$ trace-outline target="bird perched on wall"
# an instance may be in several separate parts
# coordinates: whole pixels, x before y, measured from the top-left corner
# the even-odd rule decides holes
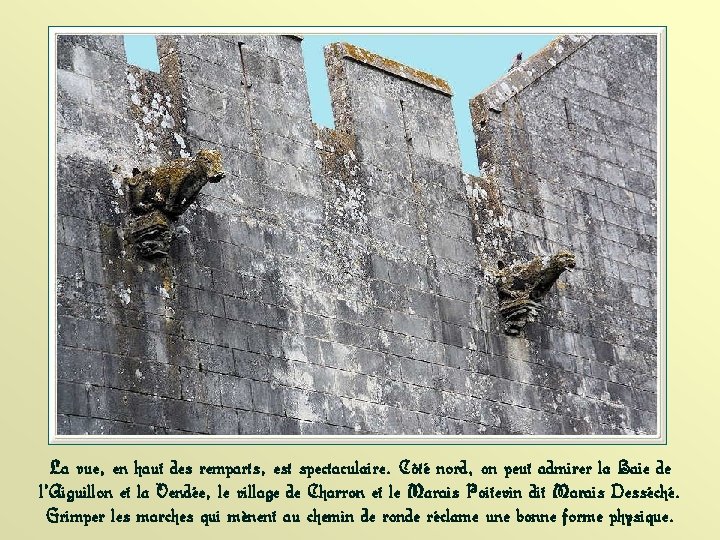
[[[512,63],[511,67],[508,70],[508,72],[511,71],[517,67],[522,63],[522,52],[518,52],[516,56]]]

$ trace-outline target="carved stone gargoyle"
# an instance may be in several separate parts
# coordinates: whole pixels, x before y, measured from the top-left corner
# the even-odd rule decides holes
[[[140,255],[146,258],[153,258],[167,255],[173,235],[173,224],[179,217],[194,201],[205,184],[219,182],[225,175],[222,169],[220,152],[203,149],[191,158],[176,159],[167,164],[142,171],[134,169],[132,178],[125,178],[129,189],[129,204],[133,217],[128,226],[128,238],[136,247]]]
[[[501,267],[497,275],[497,286],[500,304],[499,309],[504,321],[504,333],[510,335],[518,335],[527,323],[535,321],[542,307],[540,301],[564,271],[575,267],[575,255],[566,251],[561,251],[551,256],[537,257],[526,263],[519,263],[506,267]]]

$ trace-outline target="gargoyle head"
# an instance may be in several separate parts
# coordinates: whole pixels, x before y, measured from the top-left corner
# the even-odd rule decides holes
[[[220,152],[216,150],[202,149],[195,155],[195,160],[204,168],[208,183],[216,183],[225,177],[225,173],[222,169],[221,158]]]
[[[560,251],[551,257],[548,266],[553,266],[557,268],[562,268],[563,270],[575,268],[576,263],[575,256],[573,253],[566,251]]]
[[[576,263],[575,259],[575,255],[567,251],[561,251],[546,259],[541,259],[543,264],[538,269],[531,284],[530,297],[535,300],[539,299],[545,295],[562,273],[566,270],[575,268]]]

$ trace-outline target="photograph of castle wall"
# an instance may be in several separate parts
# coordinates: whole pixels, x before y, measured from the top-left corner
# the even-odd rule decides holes
[[[51,373],[55,389],[54,418],[57,435],[658,435],[658,384],[657,35],[562,35],[470,100],[480,175],[463,173],[448,83],[345,42],[327,47],[325,56],[336,128],[318,127],[311,118],[300,35],[158,35],[159,74],[128,64],[121,35],[60,35],[56,42],[55,248],[56,338]]]

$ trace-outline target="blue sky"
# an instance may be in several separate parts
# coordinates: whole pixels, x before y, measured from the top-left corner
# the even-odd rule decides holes
[[[506,73],[516,54],[521,51],[526,59],[550,42],[556,36],[543,34],[470,35],[464,34],[340,35],[315,35],[305,34],[303,42],[304,61],[306,67],[313,120],[320,125],[332,127],[333,123],[324,62],[323,48],[326,44],[338,41],[346,41],[376,53],[445,79],[453,89],[454,95],[452,100],[456,119],[464,172],[478,173],[473,133],[471,128],[468,101],[501,76]],[[144,68],[158,71],[155,42],[152,36],[132,35],[124,39],[129,62]]]
[[[128,63],[156,72],[160,71],[156,40],[154,35],[134,34],[124,36],[124,44]]]

